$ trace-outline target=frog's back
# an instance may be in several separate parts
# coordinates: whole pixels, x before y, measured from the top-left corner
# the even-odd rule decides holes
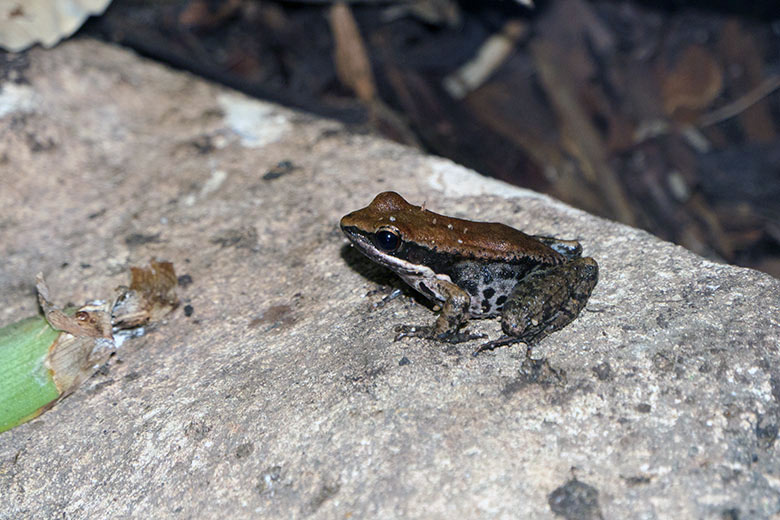
[[[390,226],[396,228],[405,242],[424,248],[434,253],[449,254],[459,258],[468,258],[483,261],[493,261],[523,264],[530,262],[541,265],[556,265],[564,262],[565,258],[547,245],[521,231],[501,223],[473,221],[442,215],[408,203],[403,197],[393,192],[385,192],[376,196],[369,206],[346,216],[342,221],[342,225],[354,225],[353,221],[359,221],[361,227],[379,229],[383,226]]]

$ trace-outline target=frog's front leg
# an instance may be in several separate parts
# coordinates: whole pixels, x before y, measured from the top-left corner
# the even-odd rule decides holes
[[[463,342],[484,337],[484,335],[475,335],[459,332],[460,327],[470,318],[468,310],[471,302],[471,297],[466,291],[449,281],[436,278],[419,281],[418,289],[422,293],[427,295],[432,294],[444,296],[444,300],[440,314],[433,326],[420,326],[402,325],[398,327],[398,334],[395,339],[396,341],[406,337],[420,337],[453,343]]]
[[[482,345],[475,353],[524,341],[529,347],[548,335],[564,327],[576,318],[585,305],[598,279],[598,265],[594,259],[587,257],[578,259],[560,265],[535,271],[528,275],[517,284],[510,295],[502,310],[502,326],[505,336]]]

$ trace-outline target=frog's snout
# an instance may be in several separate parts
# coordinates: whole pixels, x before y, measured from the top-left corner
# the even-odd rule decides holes
[[[352,227],[356,227],[357,223],[355,217],[355,211],[343,216],[340,220],[340,227],[345,234],[347,234],[347,229]]]

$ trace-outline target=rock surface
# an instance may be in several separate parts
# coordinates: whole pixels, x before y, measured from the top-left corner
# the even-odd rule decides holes
[[[113,287],[127,281],[127,266],[145,264],[150,257],[169,260],[193,281],[180,289],[183,307],[144,336],[126,342],[112,361],[76,392],[36,420],[0,435],[0,518],[643,518],[769,518],[780,514],[780,464],[777,437],[780,420],[780,282],[759,272],[712,263],[635,229],[595,218],[539,195],[485,179],[454,164],[368,136],[356,135],[341,125],[252,100],[99,43],[76,40],[50,51],[35,50],[18,58],[0,90],[0,326],[37,311],[32,289],[36,271],[44,271],[58,303],[108,296]],[[532,362],[518,346],[471,357],[475,344],[442,345],[419,339],[392,342],[396,323],[431,323],[434,313],[408,296],[382,303],[389,291],[404,284],[349,249],[337,226],[340,216],[369,202],[376,193],[389,188],[438,212],[475,219],[501,221],[530,232],[580,239],[587,253],[599,261],[602,276],[582,317],[535,348]],[[473,331],[499,334],[496,319],[471,323]]]

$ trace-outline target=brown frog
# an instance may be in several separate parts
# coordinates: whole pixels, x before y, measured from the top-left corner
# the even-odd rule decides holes
[[[461,342],[481,337],[459,331],[468,319],[500,315],[504,336],[484,344],[474,353],[520,342],[530,346],[573,321],[584,307],[598,279],[598,265],[592,257],[581,257],[582,248],[577,241],[529,235],[500,223],[475,222],[441,215],[410,204],[395,192],[379,193],[367,207],[348,214],[341,219],[341,229],[356,247],[372,260],[392,270],[417,291],[441,306],[441,313],[433,326],[401,326],[398,338],[416,336],[451,342]]]

